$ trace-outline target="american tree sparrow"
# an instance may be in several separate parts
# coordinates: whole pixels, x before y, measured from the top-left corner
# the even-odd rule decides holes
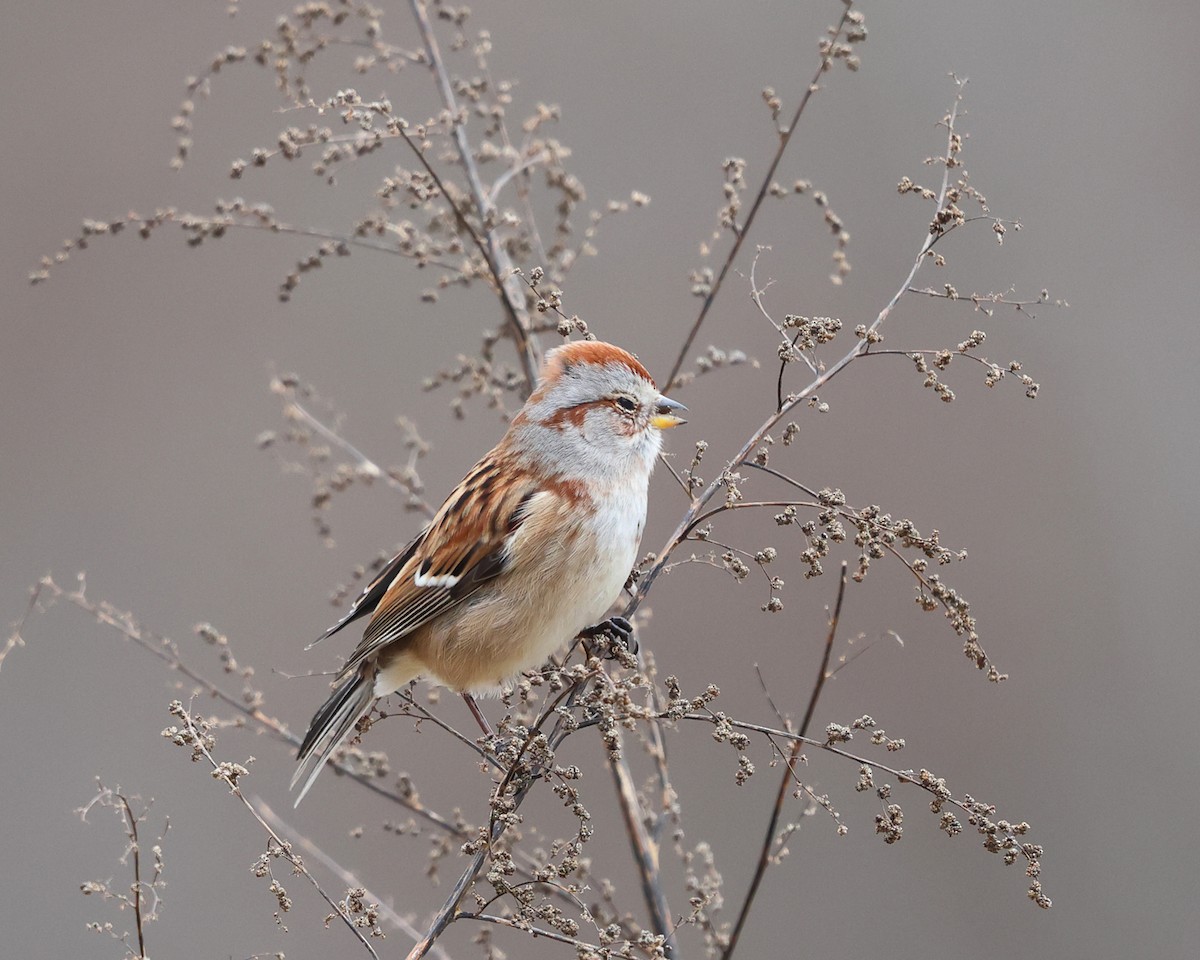
[[[302,799],[335,749],[374,701],[423,676],[461,693],[486,732],[488,728],[470,695],[494,690],[505,680],[544,661],[555,648],[601,620],[619,595],[635,562],[646,516],[648,481],[662,444],[662,431],[682,423],[682,405],[662,395],[641,363],[627,351],[603,342],[581,341],[563,345],[547,353],[537,387],[498,444],[474,466],[441,507],[427,528],[387,565],[321,640],[362,617],[370,616],[362,639],[341,670],[333,693],[314,716],[299,751],[300,764],[291,785],[304,781],[295,803]]]

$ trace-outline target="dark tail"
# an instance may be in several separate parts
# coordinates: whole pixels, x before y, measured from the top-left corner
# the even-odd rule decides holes
[[[300,764],[291,781],[293,790],[303,778],[303,784],[293,806],[299,805],[335,749],[354,725],[369,709],[374,699],[373,679],[359,669],[338,686],[313,718],[298,753]],[[315,763],[311,771],[304,775],[315,754]]]

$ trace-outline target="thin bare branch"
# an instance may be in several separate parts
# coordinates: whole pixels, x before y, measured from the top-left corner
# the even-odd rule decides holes
[[[785,403],[755,430],[729,462],[729,470],[736,470],[747,462],[766,434],[792,410],[812,396],[866,350],[868,339],[863,337],[840,359],[826,369],[799,392],[788,396]],[[719,475],[693,501],[662,549],[658,551],[656,561],[638,582],[635,596],[624,606],[623,615],[629,617],[636,610],[668,562],[673,551],[686,538],[688,531],[694,527],[696,518],[723,485],[723,478]],[[867,335],[879,328],[911,286],[938,234],[927,230],[907,275],[866,330]],[[956,135],[954,125],[962,95],[960,91],[946,119],[949,141],[953,142]],[[944,207],[952,169],[947,163],[937,201],[939,211]]]
[[[370,891],[357,877],[331,857],[313,841],[304,835],[299,834],[262,799],[256,795],[250,795],[247,799],[260,816],[278,832],[294,834],[296,838],[294,842],[310,856],[332,873],[348,888],[362,888],[366,898],[377,901],[379,912],[399,930],[416,942],[422,934],[407,920]],[[449,956],[440,945],[435,945],[430,952],[441,960],[450,960]]]
[[[87,597],[83,578],[80,574],[80,589],[68,592],[48,576],[39,582],[39,587],[54,599],[62,599],[94,617],[98,622],[113,629],[162,662],[188,679],[212,698],[233,709],[244,718],[292,747],[299,747],[300,741],[281,721],[229,694],[215,683],[190,667],[181,657],[176,643],[168,638],[154,633],[140,626],[130,613],[120,611],[105,601],[94,602]],[[329,766],[375,793],[405,808],[427,822],[461,839],[467,839],[468,835],[459,827],[417,800],[382,787],[369,775],[356,771],[344,762],[333,760]]]
[[[289,862],[297,873],[304,877],[331,909],[332,913],[338,916],[375,960],[379,960],[375,949],[355,923],[326,892],[300,859],[291,852],[292,843],[283,836],[284,831],[275,829],[246,797],[238,784],[238,774],[229,772],[230,764],[217,762],[205,745],[205,738],[197,728],[189,710],[176,702],[172,707],[175,716],[183,720],[192,738],[193,748],[212,766],[214,778],[222,781],[228,786],[232,795],[237,798],[277,845],[281,855]]]
[[[40,608],[42,593],[55,585],[48,574],[29,589],[29,599],[25,610],[20,618],[13,623],[11,631],[3,646],[0,650],[0,669],[2,669],[4,660],[13,649],[24,646],[23,630],[30,616]],[[52,592],[52,600],[57,598],[57,593]]]
[[[717,276],[703,302],[699,313],[687,335],[674,363],[664,382],[668,390],[682,368],[697,336],[735,260],[763,202],[768,195],[777,170],[803,114],[814,93],[819,89],[819,82],[823,74],[828,71],[831,61],[830,54],[822,54],[821,61],[799,102],[788,127],[779,132],[780,142],[761,182],[758,191],[745,219],[735,232],[735,239]],[[849,21],[853,5],[847,4],[833,35],[834,42],[838,39]]]
[[[493,817],[487,832],[487,842],[480,844],[445,901],[435,914],[427,931],[408,953],[406,960],[418,960],[427,955],[446,928],[460,916],[459,905],[478,876],[491,850],[507,828],[507,822]],[[548,741],[552,752],[572,730],[564,721],[586,678],[572,684],[563,695],[549,702],[531,729],[516,759],[493,794],[500,797],[515,778],[517,769],[534,736],[551,716],[555,717],[555,724]],[[540,771],[534,769],[518,783],[506,805],[513,813],[517,811],[539,779]]]
[[[481,180],[450,78],[423,0],[411,0],[411,6],[443,104],[451,119],[455,144],[483,230],[483,239],[486,244],[486,258],[507,316],[514,343],[526,378],[529,392],[535,385],[540,361],[536,341],[530,332],[532,325],[524,304],[524,295],[510,258],[490,221],[494,212],[494,206]],[[457,209],[448,195],[447,200]]]
[[[121,793],[119,798],[127,826],[133,865],[134,880],[131,900],[134,913],[136,933],[138,941],[138,957],[146,957],[144,931],[145,922],[143,916],[142,903],[141,855],[137,824],[139,820],[134,814],[127,798]]]
[[[731,960],[736,948],[771,858],[771,852],[789,788],[795,776],[794,771],[803,748],[803,742],[798,739],[793,741],[790,754],[786,761],[753,877],[724,951],[720,960]],[[820,664],[804,717],[798,731],[801,738],[806,735],[828,675],[828,667],[836,632],[840,619],[847,582],[847,564],[843,562],[835,605],[830,620]]]
[[[651,916],[653,931],[665,937],[664,952],[668,958],[675,955],[675,940],[671,912],[661,880],[659,846],[645,828],[644,817],[630,768],[622,750],[620,758],[609,760],[609,767],[614,781],[627,837],[640,880],[644,899]]]
[[[373,480],[382,479],[390,488],[407,493],[409,507],[418,510],[431,519],[436,513],[435,507],[417,493],[413,484],[406,483],[394,476],[391,471],[386,471],[339,433],[324,423],[292,396],[286,404],[285,413],[290,412],[328,442],[339,448],[352,459],[358,472]]]
[[[458,919],[483,922],[506,927],[527,933],[534,939],[544,938],[572,946],[595,955],[601,955],[603,948],[597,945],[591,944],[552,930],[536,927],[531,924],[511,918],[479,912],[469,913],[465,912],[458,915]]]

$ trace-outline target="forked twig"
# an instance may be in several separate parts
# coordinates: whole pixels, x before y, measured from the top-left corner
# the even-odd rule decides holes
[[[411,0],[411,7],[424,43],[426,54],[445,108],[449,114],[456,148],[471,190],[473,204],[480,218],[486,245],[485,257],[507,315],[515,347],[519,355],[529,391],[535,386],[539,362],[536,342],[530,332],[531,325],[511,260],[489,219],[495,209],[482,182],[464,126],[459,120],[459,106],[423,0]],[[461,213],[450,197],[445,196],[461,221]],[[429,172],[434,173],[418,150],[418,156]],[[471,236],[478,242],[479,238],[467,226]]]
[[[831,54],[822,54],[820,64],[806,88],[787,128],[779,132],[780,142],[759,187],[758,191],[744,221],[736,230],[733,244],[716,278],[704,299],[700,311],[689,332],[665,381],[666,389],[670,388],[683,366],[701,327],[707,316],[736,258],[761,206],[768,194],[776,172],[804,111],[819,86],[820,77],[830,68]],[[849,21],[853,4],[847,4],[833,35],[833,41],[838,38]]]
[[[825,369],[805,387],[797,393],[789,395],[783,405],[769,416],[748,438],[729,462],[729,471],[736,470],[747,463],[768,432],[792,410],[812,396],[866,350],[870,338],[864,335],[844,356]],[[683,542],[698,517],[724,484],[724,475],[718,475],[704,490],[695,497],[662,549],[657,552],[657,559],[638,581],[635,594],[627,603],[622,613],[627,618],[634,613],[670,559],[675,548]],[[902,297],[907,293],[939,234],[927,230],[918,251],[906,276],[864,332],[868,335],[873,333],[889,316]],[[961,89],[945,121],[949,143],[953,144],[956,136],[954,126],[962,96]],[[953,166],[947,162],[937,200],[938,211],[944,209]]]
[[[227,784],[232,795],[236,797],[266,832],[268,836],[277,846],[280,855],[289,862],[297,873],[305,878],[318,894],[375,959],[379,960],[377,952],[362,931],[326,892],[300,859],[291,852],[291,844],[260,813],[244,794],[237,782],[239,776],[229,772],[230,764],[217,762],[205,745],[204,736],[194,723],[190,710],[177,702],[171,706],[176,716],[184,721],[187,730],[191,735],[192,748],[209,763],[213,770],[213,777]]]
[[[372,900],[378,900],[358,878],[343,867],[308,837],[297,834],[295,843],[332,873],[336,874],[341,882],[349,888],[355,887],[362,888],[366,897]],[[280,832],[296,833],[262,798],[252,794],[248,799],[260,816]],[[422,935],[412,924],[391,907],[380,901],[378,907],[381,914],[400,930],[415,941]],[[441,960],[450,960],[449,956],[438,944],[430,951]]]
[[[113,629],[162,662],[170,669],[180,673],[210,697],[233,709],[244,718],[292,747],[299,747],[300,741],[281,721],[229,694],[214,682],[196,671],[183,660],[174,641],[145,629],[136,622],[131,614],[122,612],[105,601],[96,602],[88,598],[80,574],[80,589],[68,592],[49,576],[43,578],[35,589],[39,595],[44,592],[53,600],[64,600],[92,616],[100,623]],[[461,840],[468,839],[468,834],[443,816],[418,801],[382,787],[370,776],[355,770],[343,762],[335,760],[329,766],[371,791],[396,803],[432,825]]]
[[[487,841],[480,844],[445,901],[435,914],[426,933],[420,938],[408,954],[406,960],[418,960],[427,955],[446,928],[460,917],[459,905],[478,876],[493,846],[507,828],[507,822],[493,818],[487,833]],[[533,738],[552,714],[555,718],[554,728],[548,738],[550,750],[555,750],[573,729],[564,722],[585,680],[580,680],[571,686],[565,697],[558,698],[548,704],[533,727],[517,758],[495,791],[497,796],[514,780],[517,766]],[[519,808],[539,778],[536,771],[531,771],[514,790],[508,803],[509,809],[514,812]]]

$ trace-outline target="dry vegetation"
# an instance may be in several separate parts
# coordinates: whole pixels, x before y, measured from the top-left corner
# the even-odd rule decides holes
[[[664,385],[673,392],[702,391],[711,372],[741,364],[764,386],[760,425],[747,436],[702,439],[673,466],[683,505],[672,533],[631,572],[621,613],[639,627],[639,653],[605,640],[565,642],[559,658],[507,690],[497,737],[477,740],[453,727],[417,689],[382,701],[335,763],[345,775],[329,789],[375,792],[436,836],[429,872],[453,875],[426,903],[405,905],[421,918],[417,928],[321,851],[320,836],[302,837],[246,788],[252,763],[222,758],[221,732],[230,726],[264,730],[282,751],[298,743],[219,630],[201,624],[193,641],[177,643],[151,633],[130,614],[46,577],[0,656],[23,644],[32,614],[58,602],[74,605],[182,675],[201,699],[171,702],[164,736],[205,769],[262,828],[264,850],[251,866],[281,927],[341,923],[371,955],[446,956],[438,937],[452,924],[473,924],[482,954],[522,949],[522,934],[558,944],[559,955],[581,957],[734,956],[761,885],[794,842],[800,816],[818,812],[840,833],[854,824],[806,775],[807,756],[824,752],[847,763],[847,791],[875,794],[874,830],[889,845],[905,836],[906,803],[925,807],[941,832],[972,835],[1007,864],[1021,863],[1030,900],[1048,908],[1041,881],[1042,850],[1025,824],[899,756],[906,744],[868,717],[817,720],[824,681],[845,664],[839,622],[849,580],[862,581],[878,563],[899,564],[910,574],[920,608],[942,616],[971,664],[993,683],[1005,678],[986,652],[972,607],[945,576],[966,555],[883,506],[849,503],[841,490],[809,484],[789,451],[805,418],[825,413],[831,382],[848,367],[878,356],[909,365],[942,402],[955,399],[947,371],[968,368],[957,389],[1014,386],[1033,399],[1039,387],[1018,362],[986,358],[984,331],[972,327],[1002,309],[1021,311],[1050,300],[958,292],[950,282],[918,286],[918,275],[946,265],[959,230],[990,230],[999,243],[1020,225],[995,216],[967,175],[960,118],[963,84],[954,81],[938,144],[923,164],[929,187],[903,176],[895,215],[912,222],[911,265],[873,316],[849,320],[776,311],[756,275],[755,220],[764,203],[812,200],[832,236],[833,283],[849,274],[849,232],[816,184],[777,176],[809,101],[840,73],[856,70],[867,33],[862,14],[846,3],[814,53],[812,82],[794,91],[762,91],[778,137],[752,160],[725,159],[714,233],[690,282],[700,306]],[[217,75],[239,64],[256,65],[272,74],[296,121],[231,166],[232,179],[248,184],[283,163],[308,163],[320,183],[349,173],[356,159],[382,150],[395,157],[395,169],[375,187],[375,208],[343,230],[284,222],[273,210],[236,197],[207,215],[174,210],[85,222],[79,236],[32,274],[36,283],[99,236],[177,228],[195,246],[243,229],[303,235],[317,244],[279,284],[286,300],[313,269],[364,249],[409,260],[432,277],[422,297],[432,302],[459,286],[484,285],[495,297],[496,327],[482,332],[478,353],[445,364],[425,386],[452,391],[456,410],[478,402],[506,413],[520,407],[543,351],[562,338],[591,337],[587,321],[564,308],[564,291],[574,264],[593,253],[601,222],[649,203],[642,193],[588,211],[584,187],[569,170],[570,151],[552,135],[559,108],[546,105],[519,123],[509,116],[511,84],[492,75],[490,35],[474,27],[468,9],[412,0],[403,47],[385,40],[385,28],[405,15],[358,2],[302,4],[254,48],[229,47],[191,81],[177,118],[177,166],[186,163],[196,105]],[[683,690],[640,612],[662,574],[687,563],[710,563],[734,581],[759,580],[764,614],[787,616],[787,591],[825,589],[829,604],[821,663],[806,697],[776,709],[769,723],[722,713],[718,683],[744,683],[745,677],[716,678],[704,689]],[[422,483],[419,463],[430,447],[410,422],[402,423],[406,462],[385,468],[354,446],[299,376],[276,377],[284,424],[261,435],[258,443],[311,476],[316,527],[325,538],[330,504],[350,485],[369,485],[427,516],[438,497]],[[749,889],[728,890],[707,842],[684,839],[683,808],[663,743],[668,735],[711,738],[718,759],[734,771],[712,788],[732,791],[754,775],[779,781],[770,810],[738,809],[743,822],[762,822]],[[394,778],[375,722],[398,714],[423,720],[426,735],[456,740],[452,755],[490,771],[489,818],[479,823],[427,806],[407,778]],[[89,806],[114,808],[125,826],[130,887],[112,880],[83,886],[132,916],[130,933],[100,921],[133,958],[147,955],[145,926],[158,912],[162,849],[155,844],[150,878],[138,831],[146,812],[120,792],[102,789]],[[778,347],[770,362],[755,363],[742,351],[697,348],[718,296],[741,279]],[[899,300],[911,296],[957,299],[974,317],[955,344],[912,346],[887,322]],[[305,74],[318,56],[397,87],[394,97],[366,100],[353,89],[311,91]],[[605,844],[608,859],[624,850],[641,882],[619,886],[606,879],[590,810],[617,804],[626,835]],[[602,738],[607,770],[581,770],[564,756],[564,743],[586,736]],[[567,822],[528,823],[521,807],[535,791],[557,797]],[[747,546],[738,525],[745,510],[774,517],[778,540]],[[406,112],[406,86],[432,84],[443,107],[428,118]],[[328,911],[297,918],[292,885],[314,886]],[[334,593],[344,603],[387,557],[391,543]],[[680,869],[663,868],[672,851]]]

